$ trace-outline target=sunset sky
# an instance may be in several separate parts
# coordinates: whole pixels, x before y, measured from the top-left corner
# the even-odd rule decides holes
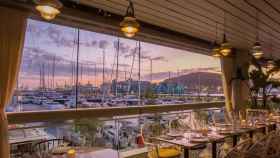
[[[77,37],[77,29],[38,21],[33,20],[29,20],[27,29],[19,82],[20,87],[33,88],[39,87],[40,79],[40,70],[42,74],[44,67],[45,84],[50,86],[52,81],[52,74],[55,74],[54,82],[57,86],[73,84],[72,72],[76,62],[77,44],[73,42]],[[209,56],[193,53],[183,50],[175,49],[147,43],[141,41],[141,80],[150,80],[150,60],[153,59],[153,82],[157,82],[168,78],[170,71],[171,77],[197,71],[203,71],[220,72],[220,64],[218,60]],[[79,82],[84,83],[90,83],[98,86],[102,81],[102,56],[104,50],[106,59],[105,65],[106,69],[106,83],[115,78],[116,64],[116,53],[117,37],[81,30],[80,33],[80,48],[79,52],[80,72]],[[124,80],[125,76],[128,78],[131,67],[132,67],[133,57],[135,55],[132,77],[136,80],[138,71],[138,53],[136,48],[137,41],[121,38],[120,39],[119,72],[119,80]]]

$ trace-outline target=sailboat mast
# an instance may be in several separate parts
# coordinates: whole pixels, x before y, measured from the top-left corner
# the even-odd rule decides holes
[[[42,66],[41,63],[39,68],[41,69],[39,69],[40,75],[40,87],[39,85],[41,91],[42,89]]]
[[[103,47],[103,55],[102,70],[102,88],[101,86],[102,90],[102,106],[104,104],[105,94],[105,87],[106,89],[105,84],[105,51]]]
[[[150,72],[151,70],[150,74],[151,72],[150,77],[150,81],[152,84],[153,78],[153,59],[150,59]]]
[[[137,51],[137,41],[136,44],[133,54],[132,62],[129,74],[129,81],[127,94],[128,93],[129,95],[131,87],[132,76],[134,65],[136,55]]]
[[[45,90],[45,66],[43,62],[42,69],[42,73],[43,79],[42,77],[43,86],[43,90]]]
[[[138,44],[139,42],[138,47],[138,57],[139,55],[138,61],[139,59],[138,64],[138,97],[139,101],[138,99],[138,105],[141,105],[141,44],[139,40]]]
[[[94,76],[95,81],[95,85],[97,88],[97,67],[95,62],[94,65],[94,74],[95,78]]]
[[[102,69],[102,83],[104,86],[105,80],[105,52],[103,48],[103,56]]]
[[[119,66],[119,53],[120,41],[118,37],[117,46],[117,51],[116,49],[117,53],[117,57],[116,60],[117,58],[117,62],[116,65],[117,63],[116,68],[116,72],[115,87],[115,96],[118,96],[118,80]]]
[[[79,85],[78,84],[79,80],[78,75],[79,77],[79,48],[80,34],[80,30],[78,27],[77,32],[78,32],[77,41],[77,51],[76,49],[77,53],[76,68],[76,90],[75,88],[76,92],[75,99],[75,104],[77,110],[78,107],[78,89]]]
[[[53,64],[52,69],[53,67],[52,72],[52,87],[54,90],[55,86],[55,66],[56,62],[55,64],[56,60],[56,56],[54,56],[53,60]]]

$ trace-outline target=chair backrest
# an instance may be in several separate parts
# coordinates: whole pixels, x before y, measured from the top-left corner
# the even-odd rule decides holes
[[[267,146],[266,155],[267,158],[273,158],[280,157],[280,135],[276,134],[277,133],[272,133],[269,138],[267,142]]]
[[[158,158],[158,154],[157,147],[155,146],[152,147],[151,146],[148,152],[148,158]]]
[[[245,140],[241,143],[237,145],[230,151],[229,152],[225,157],[226,158],[243,158],[244,152],[246,152],[252,145],[252,140],[250,139],[246,139],[248,140]]]
[[[255,143],[247,150],[245,155],[248,157],[248,155],[253,156],[251,155],[256,155],[260,157],[266,157],[266,153],[267,153],[269,146],[268,148],[268,144],[269,140],[276,134],[273,132],[265,136],[261,139]]]
[[[54,148],[64,144],[65,143],[67,142],[63,139],[51,139],[49,140],[45,140],[37,143],[33,145],[32,150],[32,152],[36,152],[37,154],[41,155],[43,152],[48,151]]]
[[[10,149],[11,157],[14,158],[21,157],[25,154],[28,153],[29,155],[32,151],[32,143],[33,142],[30,141],[26,142],[14,143],[10,144]]]

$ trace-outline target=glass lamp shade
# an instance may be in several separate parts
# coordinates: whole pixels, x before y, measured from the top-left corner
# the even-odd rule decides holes
[[[253,52],[253,56],[257,59],[259,59],[263,56],[263,52],[260,50],[254,50]]]
[[[219,49],[218,51],[214,51],[212,52],[212,56],[216,58],[220,58],[222,55],[221,56]]]
[[[121,30],[124,34],[126,37],[130,37],[130,38],[134,36],[135,36],[136,33],[140,31],[139,30],[140,25],[137,21],[135,17],[126,16],[122,22],[120,24]]]
[[[124,32],[124,35],[127,37],[131,38],[135,36],[135,33],[128,33]]]
[[[225,55],[225,57],[230,55],[232,50],[232,48],[229,42],[227,42],[226,34],[224,32],[223,41],[221,45],[220,52],[224,57]]]
[[[220,52],[220,48],[218,44],[217,44],[215,41],[214,46],[212,50],[212,56],[218,58],[222,56]]]
[[[59,9],[62,8],[62,3],[60,1],[56,0],[39,0],[38,2],[37,0],[36,10],[38,10],[43,18],[46,20],[51,20],[55,18],[60,12]]]
[[[257,41],[252,48],[253,54],[253,55],[256,59],[260,59],[263,55],[263,52],[262,52],[260,43]]]
[[[220,53],[224,56],[229,56],[230,55],[232,50],[230,49],[232,49],[231,45],[227,42],[225,42],[221,44]]]

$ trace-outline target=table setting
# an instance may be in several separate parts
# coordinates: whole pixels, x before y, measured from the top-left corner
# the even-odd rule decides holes
[[[185,150],[185,157],[189,157],[186,154],[190,150],[195,150],[199,146],[203,145],[212,144],[212,151],[213,157],[216,157],[217,149],[217,143],[225,142],[225,138],[231,138],[233,142],[233,146],[238,145],[238,138],[245,135],[249,134],[249,138],[253,137],[254,133],[260,132],[264,134],[268,132],[270,127],[275,125],[275,120],[280,119],[280,117],[275,115],[271,113],[267,113],[263,112],[264,113],[256,114],[257,113],[252,114],[248,113],[245,118],[240,116],[239,114],[231,119],[231,121],[217,122],[219,121],[210,121],[202,117],[196,117],[194,114],[189,121],[175,121],[178,122],[189,122],[188,126],[184,125],[174,126],[168,126],[168,132],[164,133],[160,136],[153,138],[163,142],[181,146]],[[182,127],[180,128],[172,128],[174,127]]]

